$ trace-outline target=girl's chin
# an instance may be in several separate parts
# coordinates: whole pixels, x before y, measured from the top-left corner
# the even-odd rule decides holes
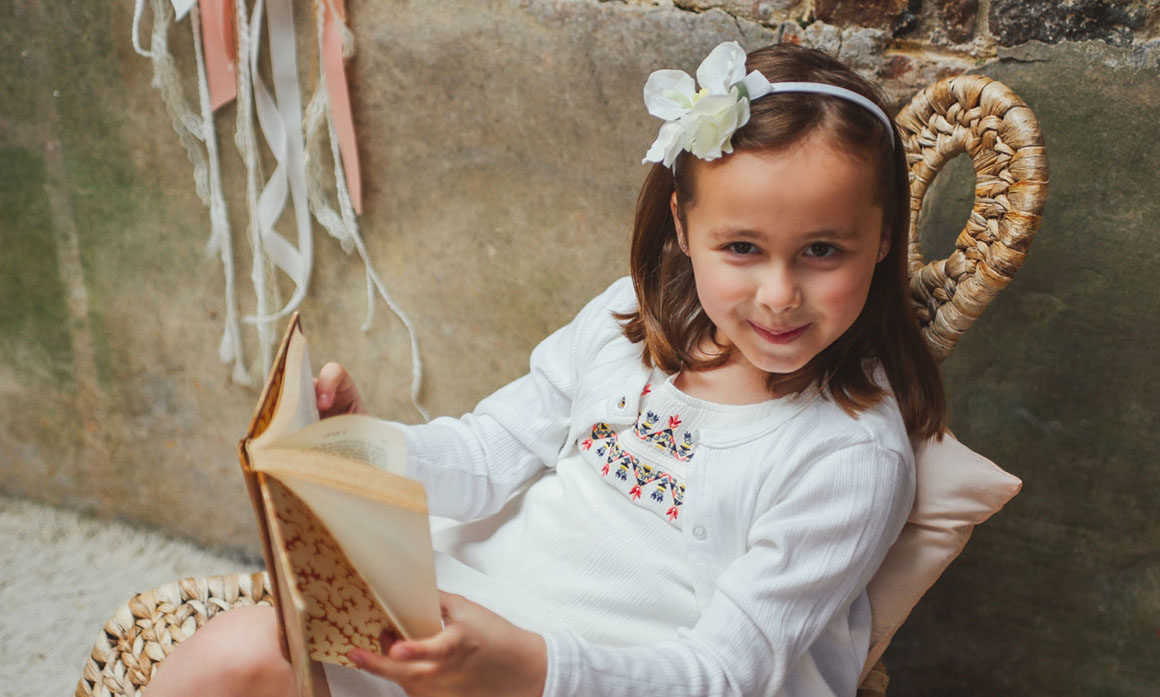
[[[758,371],[768,374],[786,374],[796,372],[805,366],[809,360],[798,360],[773,357],[766,355],[753,355],[749,352],[742,351],[741,353],[749,364]]]

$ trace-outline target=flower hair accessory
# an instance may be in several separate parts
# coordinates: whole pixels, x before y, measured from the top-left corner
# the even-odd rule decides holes
[[[682,150],[687,150],[700,159],[713,160],[733,151],[731,139],[734,132],[749,122],[751,101],[776,92],[806,92],[832,95],[855,103],[872,112],[886,127],[893,145],[894,134],[890,119],[876,104],[864,96],[848,89],[824,83],[810,82],[770,82],[758,70],[745,74],[746,53],[737,42],[720,43],[702,62],[696,72],[696,83],[687,73],[677,70],[657,70],[650,75],[644,88],[644,100],[650,114],[666,121],[641,163],[658,162],[670,168]]]

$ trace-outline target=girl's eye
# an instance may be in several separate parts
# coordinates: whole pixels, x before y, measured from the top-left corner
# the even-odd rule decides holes
[[[746,255],[753,254],[757,249],[755,245],[749,242],[734,242],[727,245],[727,249],[731,252],[741,255]]]
[[[816,242],[809,245],[806,249],[806,256],[818,258],[824,258],[833,256],[838,252],[838,248],[828,243]]]

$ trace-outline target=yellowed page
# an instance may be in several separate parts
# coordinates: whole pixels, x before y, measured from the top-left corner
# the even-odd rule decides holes
[[[409,637],[422,637],[437,633],[441,626],[425,493],[420,483],[338,455],[283,446],[279,443],[251,453],[251,468],[284,485],[300,498],[350,562],[350,575],[361,575],[402,635]]]
[[[263,447],[280,436],[292,432],[319,421],[320,416],[317,407],[313,384],[313,376],[306,341],[300,329],[296,325],[292,330],[288,346],[281,388],[276,407],[268,425],[260,434],[249,441],[248,447],[251,453],[259,447]]]
[[[380,419],[365,415],[344,415],[321,420],[268,442],[267,446],[281,448],[296,448],[326,453],[362,462],[384,471],[401,476],[405,476],[405,438],[399,429]]]
[[[441,624],[428,517],[426,513],[393,506],[385,506],[378,502],[356,497],[311,481],[285,476],[281,481],[305,502],[334,538],[342,551],[366,582],[403,636],[410,639],[432,636],[440,630]]]
[[[290,477],[310,481],[339,490],[350,496],[366,499],[423,513],[427,512],[425,491],[418,481],[406,478],[345,457],[319,451],[280,447],[275,445],[250,452],[253,471],[270,474],[280,480]]]

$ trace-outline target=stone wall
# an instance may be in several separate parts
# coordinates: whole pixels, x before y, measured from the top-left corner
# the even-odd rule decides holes
[[[425,365],[424,401],[435,414],[458,414],[523,370],[531,347],[625,269],[631,207],[644,172],[639,160],[659,125],[644,112],[639,92],[649,71],[664,66],[690,70],[720,40],[734,39],[751,48],[782,39],[822,47],[879,80],[899,104],[938,77],[969,71],[1000,79],[1022,96],[1042,120],[1052,171],[1051,195],[1041,231],[1024,269],[964,338],[944,366],[954,430],[960,439],[1025,479],[1024,493],[976,533],[966,551],[921,603],[886,655],[894,694],[1153,695],[1160,691],[1153,663],[1160,620],[1160,544],[1154,464],[1160,445],[1156,259],[1160,147],[1153,116],[1160,107],[1160,9],[1155,2],[968,0],[791,0],[747,1],[443,0],[437,3],[350,3],[358,52],[349,67],[368,196],[360,225],[376,266],[416,324]],[[234,454],[257,391],[234,383],[216,357],[224,281],[220,263],[205,254],[209,216],[195,195],[190,165],[151,82],[150,65],[129,46],[130,4],[38,2],[5,4],[0,13],[0,166],[0,491],[132,521],[216,546],[255,552],[256,541]],[[317,229],[315,274],[302,312],[315,360],[342,359],[360,380],[372,410],[391,419],[418,420],[408,403],[409,359],[405,332],[380,304],[372,331],[360,333],[365,300],[361,265]],[[924,213],[923,246],[930,256],[946,254],[970,208],[971,171],[960,158],[934,184]],[[239,269],[248,269],[243,173],[231,140],[235,111],[227,106],[216,118]],[[170,35],[178,65],[192,76],[188,27],[182,23]],[[244,271],[237,277],[244,309],[252,307]]]

